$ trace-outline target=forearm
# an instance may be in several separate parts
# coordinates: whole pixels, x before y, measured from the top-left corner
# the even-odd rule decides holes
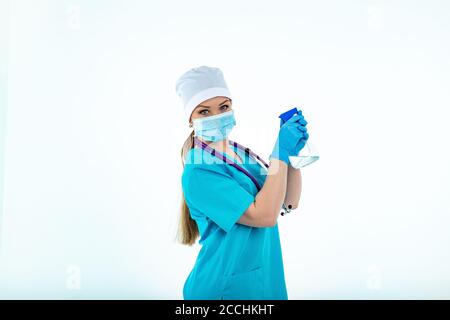
[[[287,187],[286,194],[284,199],[284,203],[287,208],[290,204],[292,209],[297,209],[302,189],[302,178],[300,169],[296,169],[291,166],[288,166],[287,181]]]
[[[280,212],[284,200],[286,195],[287,184],[288,164],[273,157],[270,162],[265,182],[255,199],[255,205],[266,217],[267,221],[276,221]]]

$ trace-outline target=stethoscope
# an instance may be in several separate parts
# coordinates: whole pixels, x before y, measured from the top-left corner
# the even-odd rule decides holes
[[[220,159],[227,164],[232,166],[246,175],[252,180],[259,192],[261,190],[261,186],[255,177],[249,172],[244,168],[240,166],[233,161],[228,158],[222,153],[211,147],[207,144],[199,139],[194,135],[194,143],[198,146],[212,155]],[[243,146],[235,141],[227,140],[231,143],[236,147],[243,151],[248,155],[251,155],[253,158],[258,160],[263,163],[268,170],[269,165],[260,157],[255,153],[248,148]],[[289,213],[292,209],[286,208],[283,203],[284,214],[282,211],[281,215],[284,215],[285,213]]]

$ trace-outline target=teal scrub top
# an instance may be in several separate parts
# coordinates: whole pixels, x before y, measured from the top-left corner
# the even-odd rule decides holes
[[[288,300],[285,282],[281,248],[277,222],[274,227],[253,227],[237,223],[241,216],[255,199],[258,190],[253,182],[247,175],[200,148],[194,147],[188,151],[182,176],[182,190],[192,218],[196,221],[200,235],[199,243],[201,247],[195,263],[185,282],[183,289],[183,298],[188,300],[203,299],[227,300],[232,299],[263,299]],[[241,150],[229,144],[242,160],[244,164],[225,154],[231,160],[247,169],[263,187],[268,170]]]

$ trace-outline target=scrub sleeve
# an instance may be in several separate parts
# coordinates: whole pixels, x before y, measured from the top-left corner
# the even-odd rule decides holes
[[[217,171],[208,170],[206,167],[192,169],[190,175],[185,194],[186,200],[190,208],[194,208],[195,210],[203,213],[225,231],[229,232],[233,226],[239,219],[245,211],[254,201],[254,196],[249,193],[243,188],[232,178],[228,175]]]

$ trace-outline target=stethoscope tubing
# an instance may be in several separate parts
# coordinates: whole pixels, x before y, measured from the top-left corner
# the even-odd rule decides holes
[[[246,175],[251,179],[259,191],[261,187],[259,183],[255,177],[249,172],[245,169],[229,159],[222,153],[213,148],[209,147],[205,142],[201,141],[194,135],[194,143],[198,146],[212,155],[220,159],[227,164],[232,166]],[[242,150],[253,157],[262,162],[267,169],[270,166],[260,157],[255,153],[248,148],[243,146],[237,142],[229,140],[234,146]]]

